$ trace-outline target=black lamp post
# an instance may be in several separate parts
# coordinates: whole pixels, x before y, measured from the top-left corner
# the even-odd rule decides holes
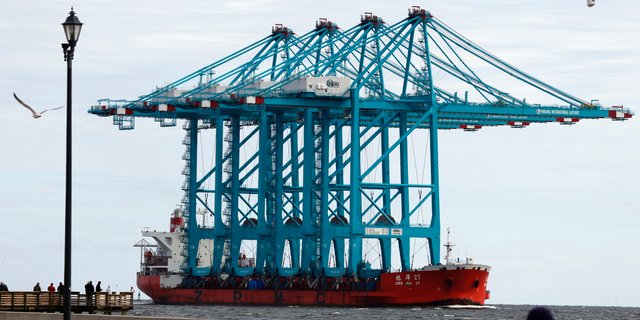
[[[72,143],[72,82],[72,63],[75,46],[79,38],[80,32],[83,25],[75,15],[72,7],[66,20],[62,25],[68,42],[62,44],[64,54],[64,58],[67,63],[67,108],[66,131],[66,176],[65,219],[65,249],[64,272],[64,297],[63,304],[64,320],[71,320],[71,228],[72,225],[71,220],[71,178],[72,168],[71,163],[72,155],[71,151]]]

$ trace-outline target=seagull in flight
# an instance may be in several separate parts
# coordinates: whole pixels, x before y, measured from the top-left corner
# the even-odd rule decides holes
[[[39,118],[47,111],[52,110],[56,110],[61,108],[65,106],[62,106],[57,108],[49,109],[43,111],[39,113],[35,112],[30,106],[26,104],[17,97],[15,93],[13,93],[15,99],[22,105],[28,109],[33,113],[33,118]]]

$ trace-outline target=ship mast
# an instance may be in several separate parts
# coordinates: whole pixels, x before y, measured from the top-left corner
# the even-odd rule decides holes
[[[446,266],[447,265],[451,264],[450,259],[450,254],[452,250],[452,248],[457,244],[453,244],[450,240],[450,228],[447,228],[447,242],[443,245],[446,249],[446,253],[444,257],[445,261]]]

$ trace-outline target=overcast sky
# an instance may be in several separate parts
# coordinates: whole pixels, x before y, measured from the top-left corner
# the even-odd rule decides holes
[[[63,281],[64,237],[65,109],[51,112],[36,120],[13,99],[12,91],[38,111],[66,104],[66,67],[60,45],[65,39],[61,25],[72,6],[84,25],[74,60],[73,140],[73,290],[81,290],[87,280],[100,281],[122,292],[135,285],[135,273],[139,267],[139,250],[131,246],[140,239],[142,227],[167,231],[170,214],[182,198],[182,127],[162,128],[150,119],[137,119],[135,131],[119,131],[110,118],[91,116],[86,111],[101,98],[134,99],[165,83],[178,79],[268,35],[273,25],[280,22],[301,35],[311,30],[318,18],[327,18],[346,30],[356,24],[364,12],[373,12],[392,24],[404,18],[412,5],[420,5],[461,34],[520,69],[584,100],[598,99],[605,106],[623,105],[637,112],[640,65],[640,3],[636,0],[600,0],[590,9],[584,0],[520,0],[340,1],[169,1],[111,0],[79,1],[24,0],[0,2],[0,159],[0,279],[12,290],[30,290],[37,282],[46,285]],[[488,285],[492,295],[486,304],[522,304],[640,306],[640,249],[640,187],[640,121],[635,118],[622,123],[605,119],[584,121],[570,127],[552,123],[535,125],[525,129],[485,128],[472,134],[458,130],[440,132],[442,230],[450,226],[455,247],[454,256],[474,258],[475,262],[493,266]]]

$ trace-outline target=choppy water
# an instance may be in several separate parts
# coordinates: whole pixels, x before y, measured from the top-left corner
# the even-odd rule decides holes
[[[492,305],[481,308],[464,308],[460,307],[434,308],[336,308],[314,307],[248,307],[226,306],[179,306],[157,305],[147,302],[143,302],[134,304],[134,309],[127,315],[141,316],[211,319],[293,319],[297,320],[318,319],[333,319],[337,320],[358,319],[372,320],[377,319],[445,319],[449,320],[468,319],[489,319],[493,320],[510,319],[525,319],[528,311],[534,306],[526,305]],[[577,320],[629,319],[634,320],[640,320],[640,308],[622,307],[552,306],[548,306],[556,319]]]

